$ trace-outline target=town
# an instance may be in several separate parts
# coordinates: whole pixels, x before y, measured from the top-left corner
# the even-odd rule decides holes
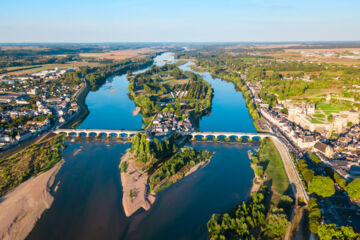
[[[175,132],[183,133],[184,132],[190,132],[194,131],[194,129],[188,117],[182,118],[181,119],[177,116],[176,116],[174,111],[165,111],[157,114],[148,130],[148,132],[161,135],[163,134]]]
[[[303,103],[298,105],[292,104],[286,101],[275,106],[271,109],[268,108],[268,104],[262,102],[258,94],[258,88],[249,83],[249,88],[254,99],[254,103],[259,107],[261,115],[273,125],[277,127],[286,138],[292,145],[297,147],[301,151],[311,153],[315,152],[321,160],[333,168],[346,179],[352,179],[360,176],[360,169],[354,171],[351,166],[357,166],[360,162],[358,155],[360,152],[360,128],[359,111],[353,109],[348,111],[344,111],[331,115],[334,120],[332,122],[322,123],[312,121],[308,119],[316,114],[316,105]],[[288,114],[283,113],[281,110],[287,108]],[[336,133],[336,138],[331,138],[333,133]]]
[[[15,76],[7,75],[0,76],[0,104],[1,109],[0,116],[0,148],[5,149],[37,136],[50,130],[59,127],[67,121],[73,118],[79,111],[79,107],[76,101],[76,97],[86,84],[84,81],[81,85],[69,86],[65,81],[61,81],[64,74],[75,71],[72,69],[62,69],[56,68],[52,70],[45,70],[26,75]]]

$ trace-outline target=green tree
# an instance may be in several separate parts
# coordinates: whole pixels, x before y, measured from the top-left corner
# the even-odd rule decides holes
[[[357,240],[360,238],[360,234],[354,232],[353,228],[352,227],[344,226],[338,227],[334,224],[324,224],[319,226],[318,234],[320,238],[320,240],[338,240],[336,239],[343,240]]]
[[[357,178],[355,179],[347,185],[346,190],[350,197],[354,200],[359,200],[360,198],[360,178]]]
[[[311,182],[314,176],[314,171],[310,169],[304,169],[306,170],[302,171],[302,174],[305,180],[309,183]]]
[[[346,180],[339,175],[339,174],[334,171],[334,178],[335,182],[341,186],[342,188],[346,190],[346,186],[347,184]]]
[[[320,224],[321,218],[322,217],[320,209],[318,204],[316,198],[310,198],[308,202],[308,207],[310,211],[309,216],[309,228],[312,233],[316,233],[318,232],[318,228]]]
[[[293,205],[294,201],[290,196],[284,195],[283,196],[282,195],[278,204],[279,209],[280,208],[282,208],[287,212],[285,213],[290,213],[291,209]]]
[[[333,122],[333,115],[330,114],[328,117],[328,121],[331,122]]]
[[[335,192],[335,189],[333,180],[331,178],[322,176],[314,176],[312,180],[310,185],[309,190],[310,193],[314,193],[322,197],[328,197],[332,196]]]
[[[282,238],[287,230],[288,227],[290,223],[287,219],[286,215],[283,210],[284,209],[279,209],[275,208],[270,215],[268,219],[267,223],[264,228],[264,233],[268,240],[269,239],[275,239]]]

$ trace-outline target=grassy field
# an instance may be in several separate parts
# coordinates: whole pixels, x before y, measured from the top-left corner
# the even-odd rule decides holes
[[[276,205],[279,200],[280,196],[286,193],[290,185],[283,163],[280,154],[273,143],[270,139],[265,139],[265,143],[261,149],[260,154],[260,158],[268,160],[268,164],[265,171],[266,180],[271,180],[272,184],[272,189],[276,191],[273,194],[272,202]]]
[[[347,109],[347,107],[343,105],[339,104],[333,104],[321,103],[317,105],[317,108],[321,109],[326,115],[330,115],[332,113],[338,113]]]
[[[313,117],[320,118],[325,118],[325,115],[320,113],[316,114],[314,114]]]
[[[84,61],[85,62],[80,62],[76,61],[78,62],[71,62],[64,64],[51,64],[35,65],[16,67],[11,67],[7,68],[7,70],[12,72],[7,73],[7,75],[16,75],[29,74],[45,70],[55,69],[56,67],[61,68],[77,68],[81,66],[88,66],[92,67],[99,66],[99,63],[91,63]]]
[[[317,124],[315,123],[320,123],[320,124],[325,122],[325,119],[323,118],[313,118],[307,117],[307,119],[311,122]]]
[[[41,65],[30,65],[28,66],[23,66],[9,67],[5,69],[8,71],[15,71],[27,69],[34,68],[39,68],[43,66]]]
[[[320,97],[326,96],[326,95],[331,93],[332,94],[340,92],[340,89],[331,88],[329,89],[307,89],[303,95],[301,97],[307,98],[311,98]]]

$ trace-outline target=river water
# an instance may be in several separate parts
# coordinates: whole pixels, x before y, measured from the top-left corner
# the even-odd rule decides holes
[[[55,182],[58,186],[52,206],[44,213],[27,239],[207,239],[206,223],[213,213],[223,212],[233,207],[240,201],[248,198],[252,183],[253,173],[246,153],[255,146],[233,143],[220,143],[198,142],[188,144],[197,149],[206,149],[216,153],[209,164],[158,194],[154,206],[147,212],[141,210],[129,218],[125,216],[122,206],[122,190],[118,166],[122,155],[130,145],[129,143],[116,143],[109,140],[100,142],[80,142],[72,143],[65,149],[64,154],[65,163],[57,175]],[[126,75],[109,78],[105,85],[95,92],[91,92],[86,100],[91,113],[78,128],[129,129],[140,129],[142,124],[141,115],[133,116],[132,112],[135,106],[128,96]],[[205,131],[232,131],[255,132],[242,95],[234,89],[233,84],[225,82],[220,79],[214,79],[207,73],[202,73],[203,78],[211,84],[214,90],[213,104],[211,114],[200,119],[200,130]],[[171,54],[163,54],[155,59],[155,64],[161,65],[167,62],[175,62]],[[189,70],[189,64],[180,67],[184,70]]]

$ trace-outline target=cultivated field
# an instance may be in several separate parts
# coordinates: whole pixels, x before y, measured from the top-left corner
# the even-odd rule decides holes
[[[121,50],[105,52],[97,53],[82,53],[81,52],[80,57],[87,58],[106,59],[121,60],[129,58],[132,58],[145,54],[155,53],[161,51],[160,49],[142,48],[140,49],[135,49]]]
[[[6,73],[6,75],[19,75],[30,74],[44,70],[48,70],[53,69],[57,67],[63,69],[73,68],[76,69],[82,66],[87,66],[94,67],[99,65],[99,63],[93,62],[88,62],[84,61],[80,62],[81,61],[78,61],[74,62],[70,62],[63,64],[52,64],[34,65],[26,66],[14,67],[10,67],[6,69],[11,72]]]

